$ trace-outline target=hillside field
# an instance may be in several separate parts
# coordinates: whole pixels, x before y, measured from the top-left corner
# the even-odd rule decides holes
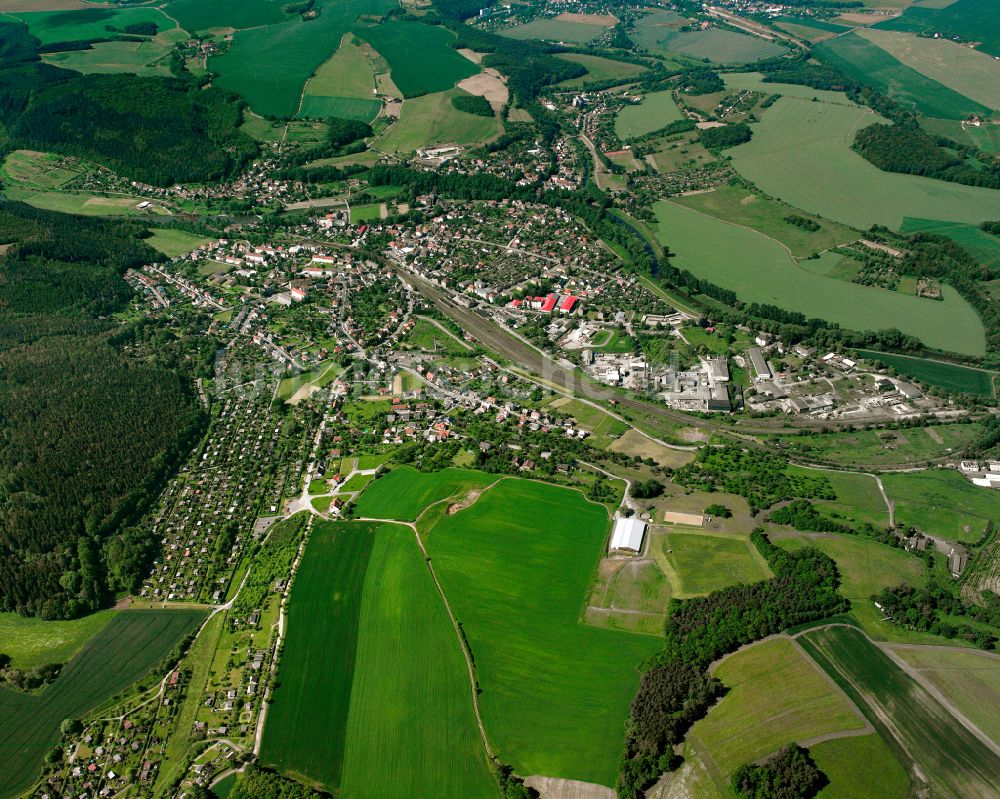
[[[95,635],[86,644],[42,694],[29,695],[0,687],[0,795],[16,794],[27,789],[39,772],[43,757],[59,739],[61,722],[68,718],[79,718],[104,701],[144,676],[167,654],[184,635],[193,631],[205,615],[199,610],[172,609],[120,612]]]
[[[689,21],[670,11],[659,11],[640,19],[630,36],[637,45],[660,55],[680,54],[688,57],[725,65],[742,64],[775,57],[787,52],[787,48],[780,44],[747,34],[720,28],[683,32],[676,29]]]
[[[855,628],[833,627],[809,632],[797,639],[810,656],[855,700],[877,728],[884,726],[880,718],[887,718],[901,739],[902,752],[919,764],[920,770],[937,794],[943,796],[988,797],[994,795],[995,775],[1000,772],[1000,758],[962,725],[941,705]]]
[[[482,692],[479,699],[488,736],[502,761],[512,764],[518,773],[553,776],[612,785],[618,766],[628,708],[639,682],[638,663],[659,648],[659,638],[591,627],[580,622],[592,578],[606,542],[609,520],[605,508],[586,501],[577,491],[528,481],[504,480],[463,511],[442,517],[425,537],[435,571],[470,644]]]
[[[190,31],[198,31],[216,28],[245,29],[280,22],[291,18],[282,9],[286,3],[281,0],[214,0],[210,3],[203,0],[169,0],[167,7],[171,15],[178,20],[182,27]]]
[[[147,244],[167,256],[172,258],[190,252],[203,244],[208,243],[211,239],[178,229],[155,228],[150,231],[152,235],[145,240]]]
[[[932,386],[937,386],[947,390],[987,397],[993,396],[995,373],[932,360],[865,350],[857,351],[862,357],[879,361],[892,368],[901,375],[915,379]]]
[[[957,36],[966,41],[977,42],[979,49],[993,56],[1000,56],[1000,6],[993,0],[957,0],[953,3],[925,3],[909,5],[900,16],[877,23],[876,28],[930,34],[941,32],[947,36]]]
[[[448,91],[433,93],[410,99],[404,100],[399,119],[375,140],[375,148],[386,152],[409,153],[421,147],[446,144],[470,145],[487,141],[500,132],[500,123],[496,117],[485,117],[460,111],[455,108],[451,101],[453,97],[466,94],[463,90],[455,88]]]
[[[435,472],[420,472],[408,466],[394,467],[389,473],[372,482],[357,503],[357,514],[361,517],[414,521],[427,506],[444,499],[464,494],[477,489],[482,489],[496,481],[498,476],[470,470],[450,468]]]
[[[170,77],[168,62],[170,48],[155,41],[134,42],[128,41],[94,43],[90,49],[47,54],[43,60],[55,66],[78,71],[86,74],[93,73],[105,74],[130,72],[141,76],[152,76]]]
[[[389,64],[393,81],[405,97],[413,97],[429,93],[446,91],[452,88],[461,80],[476,74],[480,71],[478,67],[451,47],[455,35],[443,27],[408,21],[390,21],[375,27],[359,29],[358,35],[370,44]]]
[[[887,493],[896,506],[896,524],[911,525],[925,531],[952,540],[972,542],[980,538],[988,520],[1000,522],[1000,510],[995,493],[974,485],[954,469],[934,470],[921,472],[885,474],[882,479]]]
[[[983,231],[978,225],[954,222],[943,222],[935,220],[917,219],[906,217],[899,231],[904,233],[927,232],[949,237],[995,274],[1000,274],[1000,237]]]
[[[307,782],[354,797],[407,797],[427,795],[446,797],[497,797],[497,787],[488,769],[472,711],[469,679],[459,642],[410,529],[399,525],[348,522],[316,523],[289,601],[287,642],[278,675],[279,684],[268,717],[261,760]]]
[[[640,136],[660,129],[672,122],[682,119],[683,115],[674,100],[670,90],[646,94],[639,105],[627,105],[615,116],[615,130],[620,139],[625,139]]]
[[[10,657],[14,668],[28,669],[50,663],[67,663],[91,637],[95,635],[114,618],[115,610],[104,610],[73,620],[46,621],[36,617],[25,617],[13,612],[0,612],[0,652]]]
[[[821,318],[858,330],[896,328],[918,337],[927,345],[945,350],[980,355],[985,352],[985,335],[982,324],[972,307],[949,286],[943,286],[944,302],[936,302],[848,282],[805,271],[778,243],[757,232],[718,220],[672,202],[660,201],[654,205],[659,240],[677,254],[673,263],[721,286],[736,291],[743,301],[766,303],[801,312],[808,317]],[[740,252],[741,258],[732,258],[730,253]]]
[[[586,83],[627,78],[639,75],[646,71],[645,67],[635,64],[592,55],[577,53],[562,53],[555,56],[563,60],[582,65],[588,71],[585,75],[560,82],[559,86],[570,88],[581,86]]]
[[[728,150],[737,171],[771,196],[801,209],[865,230],[877,222],[898,230],[904,217],[973,223],[1000,218],[1000,191],[954,184],[923,177],[883,172],[850,149],[856,131],[867,124],[883,121],[868,109],[848,105],[807,101],[786,95],[763,113],[761,121],[753,126],[753,141]]]
[[[381,111],[381,101],[375,98],[376,85],[373,60],[377,58],[351,34],[346,34],[334,55],[321,65],[305,86],[299,116],[305,118],[326,119],[332,116],[369,122]]]
[[[908,775],[892,751],[879,734],[832,739],[809,747],[809,752],[820,769],[831,782],[816,795],[817,799],[869,799],[873,794],[882,799],[906,799],[911,795]]]
[[[584,44],[596,38],[615,24],[613,17],[592,15],[585,21],[581,21],[577,15],[567,15],[561,14],[554,18],[540,17],[528,23],[500,31],[501,35],[519,40],[536,39]]]
[[[77,10],[34,11],[28,12],[8,12],[10,16],[19,19],[28,25],[29,32],[40,39],[43,45],[52,43],[108,37],[107,25],[121,29],[128,25],[149,22],[156,23],[159,32],[175,29],[178,25],[157,8],[140,8],[84,8]]]
[[[712,674],[730,689],[721,701],[711,709],[706,717],[695,724],[688,737],[697,748],[707,750],[720,771],[728,775],[744,764],[770,754],[788,743],[826,734],[864,729],[865,721],[854,707],[800,652],[791,640],[778,638],[751,646],[723,660]]]

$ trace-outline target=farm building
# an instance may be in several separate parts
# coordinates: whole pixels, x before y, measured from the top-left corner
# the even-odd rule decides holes
[[[610,544],[609,551],[623,550],[639,553],[641,549],[646,527],[645,523],[635,518],[616,518]]]
[[[755,372],[757,382],[766,381],[772,379],[772,373],[760,349],[755,347],[749,349],[749,356]]]

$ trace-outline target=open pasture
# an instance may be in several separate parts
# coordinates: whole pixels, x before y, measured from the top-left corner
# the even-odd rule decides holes
[[[843,92],[816,89],[804,85],[765,81],[761,72],[732,72],[721,75],[725,82],[728,89],[743,89],[755,91],[768,95],[779,94],[784,97],[798,98],[811,101],[815,99],[823,102],[843,105],[854,108],[856,107]]]
[[[332,55],[345,33],[356,28],[358,15],[382,14],[397,5],[390,0],[338,0],[324,3],[319,17],[304,22],[298,15],[276,23],[239,31],[234,34],[231,50],[209,59],[208,67],[220,75],[212,82],[217,86],[231,90],[243,96],[257,114],[290,117],[297,112],[303,87],[316,70]]]
[[[677,203],[696,210],[708,216],[749,227],[767,237],[775,240],[789,249],[794,257],[802,258],[857,239],[859,233],[840,224],[805,214],[790,206],[762,196],[742,187],[724,185],[716,187],[713,191],[676,198]],[[809,231],[785,221],[792,214],[809,218],[821,227],[816,231]]]
[[[474,115],[457,110],[451,102],[453,97],[466,94],[463,90],[455,88],[448,91],[430,94],[403,101],[399,120],[389,127],[376,140],[377,149],[388,152],[407,153],[426,146],[449,144],[470,145],[483,142],[500,133],[500,124],[497,118]]]
[[[640,136],[661,129],[672,122],[682,119],[683,115],[674,100],[670,90],[646,94],[639,105],[627,105],[615,116],[615,130],[620,139],[625,139]]]
[[[421,795],[495,797],[497,790],[485,762],[472,711],[469,680],[458,640],[411,531],[402,525],[322,522],[316,523],[289,601],[288,635],[265,731],[262,761],[309,783],[356,797],[405,797]]]
[[[609,522],[605,508],[586,501],[578,491],[522,480],[504,480],[463,511],[442,517],[425,538],[433,567],[470,644],[481,689],[480,704],[487,733],[501,760],[512,764],[518,773],[559,777],[612,785],[617,770],[628,707],[638,684],[637,664],[660,647],[656,637],[597,628],[580,623],[589,587],[606,542]]]
[[[284,0],[213,0],[209,2],[202,0],[169,0],[166,7],[171,16],[178,20],[181,26],[192,32],[213,29],[242,29],[267,25],[291,19],[290,15],[283,11]]]
[[[36,617],[25,617],[13,612],[0,612],[0,652],[10,657],[14,668],[28,669],[51,663],[67,663],[87,641],[111,621],[115,614],[114,610],[104,610],[76,620],[44,621]]]
[[[41,40],[43,46],[50,43],[103,38],[110,36],[106,25],[121,29],[128,25],[150,22],[157,24],[159,32],[175,29],[178,25],[157,8],[144,7],[138,8],[98,8],[93,7],[76,10],[66,10],[18,12],[8,14],[28,24],[29,32]]]
[[[630,36],[636,44],[660,55],[679,55],[724,65],[743,64],[776,57],[788,51],[783,45],[747,34],[719,28],[697,31],[680,32],[669,24],[657,24],[648,20],[640,22]]]
[[[586,622],[595,626],[648,634],[658,636],[662,634],[670,595],[670,583],[653,560],[624,560],[607,558],[600,562],[584,616]]]
[[[359,29],[359,35],[386,59],[390,67],[393,81],[406,98],[428,93],[441,92],[453,88],[457,82],[479,72],[479,68],[451,47],[455,35],[445,28],[416,22],[400,21],[391,21],[372,28]]]
[[[884,718],[888,720],[899,739],[894,749],[900,758],[912,758],[935,794],[943,796],[988,797],[995,795],[995,777],[1000,771],[1000,757],[957,721],[954,716],[857,630],[849,627],[832,627],[809,632],[797,639],[807,652],[852,698],[876,727],[885,732]]]
[[[55,745],[60,735],[60,725],[66,718],[80,718],[102,702],[146,675],[176,644],[185,634],[192,632],[205,615],[200,610],[173,609],[146,611],[126,611],[119,613],[96,634],[65,667],[56,680],[39,695],[28,695],[0,687],[0,795],[7,796],[25,791],[38,774],[44,755]]]
[[[900,473],[886,473],[882,478],[886,492],[895,505],[896,523],[917,528],[927,533],[954,541],[977,541],[982,535],[988,521],[1000,522],[1000,509],[995,492],[976,486],[953,469],[936,469],[922,472]]]
[[[647,69],[639,65],[597,56],[578,53],[563,53],[555,55],[557,58],[582,65],[587,71],[585,75],[560,82],[559,86],[570,88],[581,86],[588,83],[622,79],[640,75]]]
[[[660,466],[679,467],[691,461],[695,456],[694,452],[678,450],[661,445],[643,435],[632,427],[608,446],[613,451],[623,453],[631,457],[638,457],[642,459],[651,458]]]
[[[375,60],[382,61],[367,45],[361,42],[352,34],[345,34],[338,49],[331,58],[324,62],[306,84],[299,113],[299,117],[325,119],[332,116],[369,122],[381,111],[381,101],[375,98]],[[384,71],[389,69],[385,64]]]
[[[995,742],[1000,743],[1000,716],[995,712],[1000,703],[1000,658],[996,654],[970,650],[966,652],[937,647],[900,647],[893,649],[894,654],[916,669],[920,675],[934,686],[970,720]]]
[[[726,534],[709,534],[689,532],[656,533],[650,544],[652,556],[670,581],[672,596],[684,599],[708,594],[714,591],[740,583],[754,583],[772,576],[770,569],[745,536]]]
[[[989,108],[901,62],[893,55],[857,32],[819,43],[815,49],[817,56],[857,81],[871,85],[915,112],[938,118],[961,119],[970,114],[989,114]]]
[[[906,66],[967,98],[981,104],[994,111],[1000,110],[1000,95],[996,89],[1000,76],[1000,62],[985,53],[963,46],[944,38],[935,39],[902,32],[873,29],[859,29],[857,35],[878,46]]]
[[[661,201],[653,205],[658,221],[657,235],[661,243],[677,253],[675,264],[726,288],[735,290],[743,300],[766,303],[801,312],[808,317],[823,318],[857,330],[896,328],[918,337],[927,345],[945,350],[977,354],[985,353],[985,335],[982,324],[972,307],[951,287],[943,286],[944,302],[938,302],[864,286],[809,272],[802,268],[778,242],[752,230],[718,220],[673,202]],[[740,258],[732,258],[730,253],[740,253]]]
[[[713,672],[730,690],[705,718],[695,724],[689,736],[697,748],[707,750],[718,768],[727,776],[746,763],[766,756],[792,741],[803,741],[820,735],[864,729],[865,721],[854,707],[796,647],[791,640],[779,638],[754,645],[724,659]]]
[[[867,522],[877,527],[888,527],[888,512],[875,480],[871,475],[829,470],[820,471],[790,465],[787,470],[788,474],[814,478],[820,474],[829,481],[836,495],[836,500],[811,500],[817,509],[823,511],[843,522],[854,525],[860,525]]]
[[[800,38],[813,43],[818,42],[849,30],[845,25],[840,25],[826,20],[810,17],[780,16],[773,19],[776,26]]]
[[[54,154],[25,150],[14,150],[7,155],[0,173],[5,180],[44,189],[57,189],[79,176],[81,171],[67,164],[66,159]]]
[[[538,18],[528,23],[500,31],[501,35],[519,40],[534,39],[581,44],[589,42],[616,24],[616,19],[609,15],[589,15],[562,13],[552,18]]]
[[[967,122],[927,118],[922,118],[920,121],[923,128],[933,135],[947,137],[961,144],[970,145],[994,155],[1000,153],[1000,124],[996,120],[985,121],[978,126]]]
[[[947,236],[956,242],[981,263],[995,273],[1000,275],[1000,236],[987,233],[976,225],[965,223],[918,219],[906,217],[900,229],[903,233],[911,233],[921,231]]]
[[[20,201],[41,209],[88,216],[132,216],[145,215],[135,206],[143,199],[139,197],[108,197],[85,193],[76,193],[49,191],[37,191],[7,186],[3,191],[9,199]]]
[[[996,373],[933,360],[873,351],[859,350],[858,352],[862,357],[878,361],[893,369],[901,375],[915,379],[932,386],[936,386],[947,390],[987,397],[993,396]]]
[[[116,41],[95,44],[89,49],[48,54],[43,58],[46,62],[55,66],[78,71],[87,74],[133,73],[142,76],[156,76],[167,77],[171,75],[167,61],[170,51],[169,47],[154,41],[143,42]]]
[[[874,27],[880,29],[929,34],[940,32],[947,36],[959,36],[963,41],[976,42],[979,49],[994,56],[1000,56],[1000,6],[992,0],[956,0],[952,3],[916,3],[905,9],[902,15],[877,23]]]
[[[151,230],[152,235],[144,241],[158,251],[169,257],[174,257],[185,254],[210,241],[208,238],[177,229],[155,228]]]
[[[883,799],[906,799],[911,795],[908,775],[890,748],[879,734],[874,733],[869,735],[838,738],[822,742],[809,747],[809,752],[822,772],[829,778],[830,783],[816,795],[817,799],[870,799],[873,795]]]
[[[737,171],[771,196],[797,207],[863,230],[876,223],[898,229],[904,217],[975,223],[1000,218],[1000,191],[948,183],[930,178],[883,172],[850,149],[856,131],[862,127],[883,120],[868,109],[847,105],[807,101],[786,95],[763,113],[761,122],[753,126],[753,141],[728,150]]]
[[[436,472],[420,472],[407,465],[395,468],[372,483],[357,503],[358,515],[362,517],[392,519],[413,521],[430,505],[450,497],[462,495],[485,488],[498,480],[498,476],[470,470],[449,468]]]

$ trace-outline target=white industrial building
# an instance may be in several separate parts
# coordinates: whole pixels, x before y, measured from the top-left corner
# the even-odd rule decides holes
[[[636,518],[619,518],[615,518],[615,524],[608,551],[623,550],[637,553],[641,551],[646,525],[643,521]]]

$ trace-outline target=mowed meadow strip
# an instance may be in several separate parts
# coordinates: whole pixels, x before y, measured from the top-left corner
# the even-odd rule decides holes
[[[498,787],[490,772],[473,715],[470,680],[458,638],[411,529],[403,525],[357,522],[320,522],[315,525],[289,600],[286,641],[265,730],[261,761],[307,783],[344,796],[380,799],[498,797]]]
[[[484,488],[500,478],[494,475],[466,469],[450,468],[435,472],[420,472],[408,466],[396,468],[372,482],[357,504],[357,516],[391,520],[414,521],[426,507],[441,500]]]
[[[39,773],[44,756],[59,741],[61,721],[81,717],[104,701],[149,673],[186,634],[193,632],[205,615],[201,610],[173,609],[169,610],[127,611],[119,613],[93,637],[63,670],[55,681],[39,694],[29,695],[0,687],[0,796],[9,796],[26,790]]]
[[[473,652],[480,689],[480,706],[489,739],[499,758],[521,774],[550,776],[613,785],[624,741],[624,723],[639,680],[638,664],[661,646],[658,637],[591,627],[580,622],[592,580],[605,545],[610,522],[606,508],[587,501],[578,491],[524,480],[506,479],[484,493],[468,508],[441,518],[425,537],[432,564]]]

